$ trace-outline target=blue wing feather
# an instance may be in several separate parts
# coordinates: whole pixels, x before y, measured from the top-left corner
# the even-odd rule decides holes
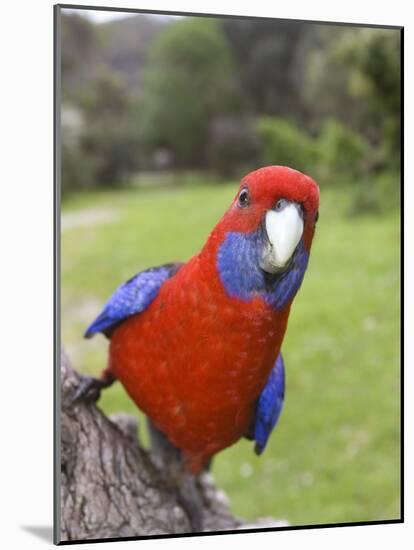
[[[105,305],[103,310],[88,328],[84,335],[87,339],[100,331],[109,336],[112,329],[130,316],[143,312],[151,303],[155,298],[164,282],[178,271],[182,264],[177,263],[175,264],[168,264],[153,268],[147,270],[139,273],[120,286],[114,293]]]
[[[253,438],[256,442],[255,449],[256,454],[261,454],[264,450],[268,440],[278,420],[283,406],[285,389],[285,378],[283,357],[280,352],[277,358],[274,366],[271,372],[265,387],[260,395],[257,403],[254,424]]]

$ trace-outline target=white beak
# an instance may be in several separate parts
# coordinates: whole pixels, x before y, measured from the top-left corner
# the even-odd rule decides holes
[[[276,268],[281,268],[285,266],[292,256],[302,236],[303,230],[303,220],[298,210],[297,205],[290,203],[280,211],[269,210],[266,214],[265,223],[267,234],[271,247],[267,255],[267,259],[270,264]]]

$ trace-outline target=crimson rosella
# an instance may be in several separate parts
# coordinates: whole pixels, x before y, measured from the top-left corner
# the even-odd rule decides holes
[[[281,412],[284,396],[284,363],[280,352],[292,302],[301,284],[307,267],[318,214],[319,192],[317,184],[309,177],[288,167],[268,166],[245,175],[230,207],[212,231],[201,251],[185,263],[166,264],[139,273],[117,289],[97,318],[86,331],[86,338],[100,332],[110,338],[108,366],[99,381],[87,382],[79,393],[106,386],[118,378],[134,402],[150,419],[151,423],[180,454],[186,471],[196,475],[207,465],[213,455],[244,437],[254,439],[256,453],[262,453]]]

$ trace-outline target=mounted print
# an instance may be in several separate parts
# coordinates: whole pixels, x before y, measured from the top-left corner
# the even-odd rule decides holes
[[[401,253],[401,88],[402,28],[231,16],[157,12],[116,8],[58,5],[55,9],[56,309],[55,436],[55,543],[183,536],[302,528],[401,522]]]

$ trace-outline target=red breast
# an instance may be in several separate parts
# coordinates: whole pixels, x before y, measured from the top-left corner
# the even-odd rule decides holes
[[[137,406],[152,419],[155,424],[185,456],[190,470],[197,472],[212,455],[235,442],[245,434],[252,419],[255,402],[263,387],[280,349],[286,327],[289,308],[277,313],[259,298],[246,302],[228,297],[220,282],[213,262],[200,264],[200,256],[195,256],[171,279],[165,283],[156,299],[144,313],[130,318],[114,331],[110,345],[110,360],[111,368]]]

